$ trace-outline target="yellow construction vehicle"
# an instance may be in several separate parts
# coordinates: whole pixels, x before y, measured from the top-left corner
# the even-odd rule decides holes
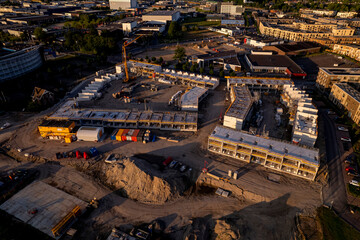
[[[124,82],[128,82],[130,78],[129,79],[129,74],[127,64],[127,58],[126,51],[126,47],[130,45],[144,35],[139,35],[139,36],[129,42],[127,41],[125,41],[122,48],[123,48],[123,58],[124,68],[126,76],[125,80],[124,81]]]

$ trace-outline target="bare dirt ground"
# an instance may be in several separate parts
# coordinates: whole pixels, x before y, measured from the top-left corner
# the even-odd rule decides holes
[[[0,171],[22,164],[26,167],[35,167],[40,170],[40,179],[78,197],[83,200],[88,201],[95,197],[100,200],[100,207],[92,212],[89,217],[82,222],[79,239],[94,239],[98,235],[104,236],[109,233],[112,227],[119,227],[124,230],[129,229],[129,224],[135,225],[141,223],[150,222],[155,219],[160,219],[166,223],[165,234],[169,234],[167,239],[181,239],[188,234],[198,234],[198,239],[209,239],[209,235],[203,233],[208,228],[212,239],[217,233],[211,231],[215,227],[214,219],[224,218],[232,225],[242,226],[234,230],[235,234],[240,234],[240,239],[292,239],[294,228],[294,216],[298,212],[312,213],[316,207],[320,205],[320,185],[305,180],[290,176],[282,175],[278,183],[267,180],[268,174],[274,172],[253,164],[240,163],[235,160],[211,154],[206,151],[207,138],[219,120],[219,116],[225,112],[225,84],[221,84],[215,91],[211,92],[202,105],[204,109],[199,112],[201,124],[198,133],[172,133],[185,138],[178,143],[161,140],[146,144],[139,143],[115,142],[108,139],[98,143],[76,142],[69,144],[41,139],[37,132],[36,128],[41,119],[35,118],[16,128],[0,133],[0,140],[7,140],[4,146],[10,148],[12,154],[22,157],[24,162],[20,163],[9,159],[0,154]],[[220,176],[226,176],[228,170],[239,171],[239,179],[230,181],[222,187],[244,192],[243,197],[235,195],[229,198],[218,197],[212,194],[199,195],[189,194],[180,195],[169,200],[162,204],[148,204],[122,197],[117,190],[107,187],[100,180],[102,162],[97,162],[93,159],[86,161],[82,159],[64,160],[55,160],[55,153],[73,150],[87,150],[94,145],[105,156],[109,153],[115,153],[125,156],[130,156],[140,153],[147,153],[166,157],[171,156],[175,159],[193,168],[195,182],[206,160],[209,164],[208,169]],[[24,152],[30,153],[35,156],[35,163],[29,162],[29,159],[24,159]],[[23,153],[17,153],[16,148],[23,148]],[[135,191],[141,192],[145,190],[140,188]]]

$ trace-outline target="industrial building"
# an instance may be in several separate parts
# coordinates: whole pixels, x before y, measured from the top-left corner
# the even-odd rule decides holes
[[[360,61],[360,45],[348,45],[338,44],[334,44],[333,48],[333,52],[339,54],[347,56],[354,59],[358,61]]]
[[[312,42],[292,42],[290,43],[282,44],[271,46],[264,46],[262,50],[273,51],[280,55],[291,55],[295,56],[296,55],[305,55],[320,52],[321,48],[321,46],[316,43]]]
[[[165,112],[157,111],[159,112],[135,110],[136,111],[129,110],[83,109],[75,108],[76,104],[76,100],[69,100],[61,106],[57,111],[49,116],[47,120],[67,120],[74,121],[77,126],[91,126],[98,127],[121,128],[137,128],[154,129],[180,131],[197,131],[198,117],[198,113],[184,112]]]
[[[109,0],[110,8],[110,9],[114,10],[118,10],[120,9],[124,10],[128,9],[137,8],[137,0]]]
[[[231,86],[246,86],[250,89],[248,90],[264,92],[275,91],[280,91],[282,90],[284,85],[288,84],[292,84],[292,82],[290,78],[279,78],[259,77],[226,77],[227,79],[227,89],[230,90]]]
[[[320,165],[319,160],[319,150],[314,148],[306,147],[279,140],[252,135],[242,131],[235,130],[221,126],[216,126],[208,140],[208,150],[212,152],[237,159],[249,163],[258,163],[265,167],[278,171],[289,174],[309,180],[314,180]]]
[[[249,118],[251,115],[252,106],[254,101],[252,96],[250,92],[246,86],[242,86],[236,87],[232,86],[230,89],[231,104],[225,113],[224,118],[223,125],[231,128],[240,130],[243,128],[244,124]]]
[[[236,16],[241,15],[245,12],[245,9],[243,5],[234,5],[233,2],[223,2],[221,3],[220,12],[222,14],[227,14],[232,16]]]
[[[256,47],[262,48],[266,46],[270,46],[277,45],[285,43],[285,42],[286,41],[273,38],[265,38],[257,36],[246,36],[244,39],[244,44],[247,44]]]
[[[334,83],[345,82],[359,83],[360,81],[360,68],[327,68],[321,67],[320,66],[318,75],[316,81],[316,86],[322,91],[326,91],[330,92],[331,89]]]
[[[161,22],[165,23],[173,21],[178,21],[180,18],[180,12],[178,11],[163,11],[157,10],[159,11],[153,11],[142,16],[142,20],[145,21]]]
[[[293,77],[305,77],[306,73],[292,60],[288,56],[280,55],[257,55],[251,54],[249,55],[245,55],[245,59],[250,68],[252,72],[266,72],[283,73],[286,75]]]
[[[34,46],[10,53],[0,56],[0,82],[1,82],[19,77],[27,73],[31,72],[43,65],[43,59],[40,47],[38,46]]]
[[[181,110],[186,111],[198,111],[198,106],[201,101],[206,97],[208,93],[208,89],[198,87],[194,87],[182,95],[180,101]]]
[[[360,124],[360,95],[359,91],[358,91],[352,87],[347,83],[335,83],[332,87],[331,92],[329,96],[329,99],[339,108],[347,111],[348,115],[356,124]]]
[[[73,132],[73,131],[75,127],[75,122],[66,120],[54,121],[56,120],[44,120],[40,125],[39,123],[38,129],[41,136],[41,137],[51,139],[64,139],[66,143],[70,143],[74,140],[75,132]]]

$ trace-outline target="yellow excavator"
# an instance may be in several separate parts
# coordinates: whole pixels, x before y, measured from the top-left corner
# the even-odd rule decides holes
[[[123,58],[124,68],[126,76],[126,79],[125,77],[124,82],[128,82],[130,78],[129,75],[127,64],[127,58],[126,51],[126,47],[130,45],[137,40],[143,36],[144,35],[140,35],[138,36],[129,42],[127,41],[125,41],[122,48],[123,48]]]

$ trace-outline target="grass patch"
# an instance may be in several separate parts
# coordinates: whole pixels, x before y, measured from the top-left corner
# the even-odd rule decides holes
[[[329,209],[324,207],[320,207],[317,211],[317,217],[322,227],[323,233],[323,239],[330,240],[360,240],[360,232],[359,232],[351,226],[349,225],[336,215],[333,211]]]
[[[347,184],[347,187],[350,194],[355,197],[360,197],[360,188],[352,185],[351,184]]]

